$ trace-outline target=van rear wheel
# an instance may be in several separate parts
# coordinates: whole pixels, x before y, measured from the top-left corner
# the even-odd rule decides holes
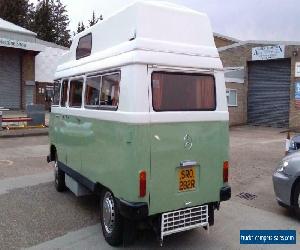
[[[58,161],[56,156],[54,164],[54,179],[55,187],[58,192],[62,192],[66,190],[65,179],[65,174],[58,166]]]
[[[103,235],[106,241],[112,246],[117,246],[121,244],[123,239],[123,219],[120,213],[119,212],[117,204],[115,199],[112,193],[108,190],[104,190],[101,194],[101,211],[100,215],[101,219],[101,223]]]

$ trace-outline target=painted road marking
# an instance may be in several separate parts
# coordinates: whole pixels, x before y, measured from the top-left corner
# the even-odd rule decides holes
[[[54,177],[52,171],[44,173],[33,175],[22,176],[10,178],[5,178],[7,179],[0,180],[0,195],[5,194],[12,190],[19,188],[23,188],[32,186],[53,181]]]
[[[0,160],[0,166],[4,166],[2,165],[6,166],[4,165],[9,166],[13,165],[13,161],[9,160]]]

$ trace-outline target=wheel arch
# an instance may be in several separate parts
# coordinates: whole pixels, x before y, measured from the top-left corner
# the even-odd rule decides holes
[[[54,161],[57,154],[57,150],[55,145],[51,144],[50,149],[50,161]]]
[[[294,203],[294,194],[296,187],[300,182],[300,176],[298,176],[294,182],[292,186],[290,197],[290,202],[292,206],[296,205]]]
[[[100,196],[103,189],[108,189],[109,191],[109,189],[98,182],[96,182],[94,186],[94,190],[93,191],[95,194]]]

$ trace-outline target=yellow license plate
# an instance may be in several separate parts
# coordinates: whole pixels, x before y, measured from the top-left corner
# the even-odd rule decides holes
[[[194,167],[189,167],[187,168],[180,168],[178,171],[178,180],[179,184],[178,187],[180,192],[192,190],[196,188],[196,168]]]

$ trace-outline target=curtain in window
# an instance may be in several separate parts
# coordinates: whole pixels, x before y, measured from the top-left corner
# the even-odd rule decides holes
[[[153,103],[153,107],[155,111],[184,111],[207,110],[211,110],[215,109],[215,84],[213,76],[209,75],[192,74],[156,72],[152,76],[152,87]]]
[[[162,103],[163,92],[164,80],[164,75],[159,73],[154,73],[152,77],[152,86],[153,106],[154,110],[158,110],[161,109]]]
[[[116,84],[111,87],[113,87],[112,94],[112,106],[118,106],[119,100],[119,83]]]
[[[197,108],[202,109],[210,109],[215,106],[215,100],[214,85],[214,81],[212,77],[200,77],[202,78],[198,78],[196,82],[196,104]]]

